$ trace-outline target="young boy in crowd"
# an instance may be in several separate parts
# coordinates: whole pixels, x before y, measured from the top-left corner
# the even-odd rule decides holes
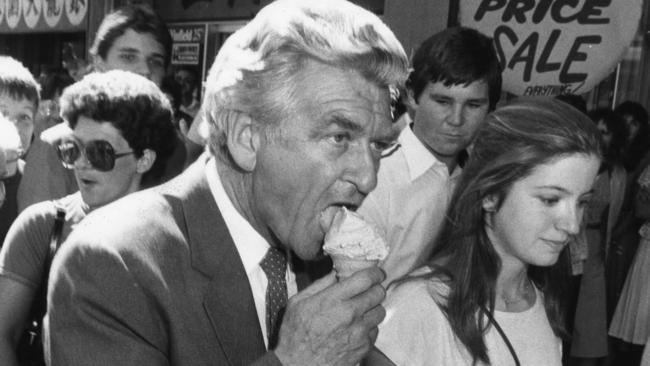
[[[0,113],[14,124],[20,137],[20,151],[15,158],[22,158],[30,147],[33,135],[34,123],[40,100],[40,87],[31,73],[18,61],[8,56],[0,56]],[[21,159],[17,162],[18,168],[13,173],[0,177],[1,182],[4,187],[5,201],[0,209],[0,239],[3,241],[9,227],[18,214],[17,201],[18,186],[22,177],[24,163]]]
[[[380,264],[387,276],[384,285],[388,284],[422,265],[432,252],[439,232],[444,222],[448,205],[461,169],[463,157],[487,114],[498,102],[501,90],[501,71],[497,56],[491,39],[475,30],[463,27],[453,27],[435,34],[422,43],[413,57],[413,67],[406,85],[407,90],[406,101],[410,113],[404,114],[398,125],[404,126],[398,139],[399,147],[382,158],[377,177],[377,186],[366,198],[358,212],[379,226],[391,247],[388,257]],[[412,116],[412,121],[404,120]]]

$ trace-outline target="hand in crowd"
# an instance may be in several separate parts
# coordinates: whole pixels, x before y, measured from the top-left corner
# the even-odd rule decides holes
[[[385,275],[381,269],[376,267],[360,271],[348,278],[337,282],[334,272],[316,282],[290,299],[282,322],[278,346],[274,351],[284,366],[313,364],[324,365],[354,365],[358,363],[374,343],[377,336],[377,326],[384,319],[385,311],[381,304],[385,296],[385,291],[381,285]]]

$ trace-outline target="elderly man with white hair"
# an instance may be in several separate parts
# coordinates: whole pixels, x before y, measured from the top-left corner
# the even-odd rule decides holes
[[[343,0],[278,0],[263,8],[249,24],[228,38],[218,55],[208,77],[203,111],[210,127],[209,150],[181,175],[160,187],[140,192],[94,211],[63,245],[53,264],[48,297],[48,343],[51,365],[350,365],[356,365],[372,347],[384,314],[383,271],[371,267],[339,281],[333,272],[310,284],[299,282],[292,256],[304,261],[321,258],[324,235],[341,206],[354,210],[374,187],[381,153],[395,142],[397,130],[393,128],[390,110],[391,90],[402,87],[407,76],[408,58],[394,35],[374,14]]]

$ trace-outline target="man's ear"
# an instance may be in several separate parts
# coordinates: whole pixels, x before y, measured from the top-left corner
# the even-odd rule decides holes
[[[93,66],[93,70],[102,72],[107,71],[107,67],[104,61],[99,55],[96,55],[92,57]]]
[[[413,91],[411,88],[406,88],[406,95],[405,102],[406,106],[412,110],[413,110],[417,109],[418,104]]]
[[[260,147],[260,140],[259,129],[256,122],[251,117],[244,113],[238,113],[228,120],[227,125],[226,137],[228,149],[233,159],[238,166],[245,171],[250,172],[255,168],[258,151]]]
[[[485,197],[482,201],[482,205],[483,209],[487,212],[496,212],[498,207],[498,200],[495,194]]]
[[[140,174],[144,174],[151,169],[156,159],[156,151],[149,149],[144,149],[143,153],[141,157],[137,159],[136,166],[136,172]]]

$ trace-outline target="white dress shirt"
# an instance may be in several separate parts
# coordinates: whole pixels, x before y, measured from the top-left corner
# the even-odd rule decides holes
[[[208,184],[242,261],[245,270],[251,287],[257,313],[265,344],[268,348],[268,341],[266,331],[266,292],[268,280],[260,264],[270,246],[267,242],[236,209],[224,189],[217,170],[215,158],[210,158],[207,163],[205,168]],[[290,297],[297,293],[297,287],[295,275],[289,265],[286,278],[288,295]]]
[[[357,212],[376,224],[389,245],[389,255],[380,265],[386,273],[385,286],[422,265],[429,257],[443,225],[447,209],[461,169],[457,166],[450,176],[447,166],[436,158],[415,135],[408,125],[402,131],[398,139],[400,147],[390,155],[382,158],[377,178],[377,186],[365,199]]]

